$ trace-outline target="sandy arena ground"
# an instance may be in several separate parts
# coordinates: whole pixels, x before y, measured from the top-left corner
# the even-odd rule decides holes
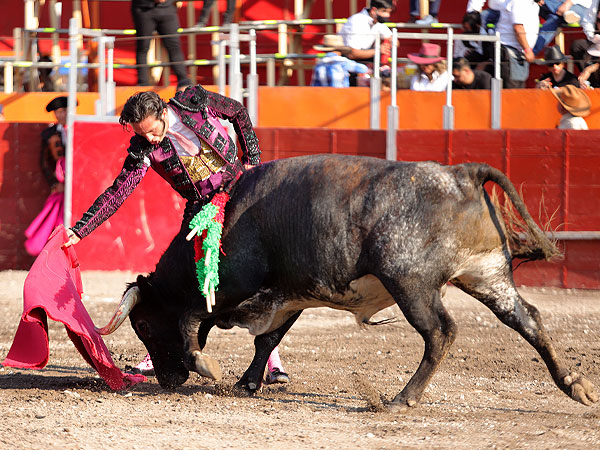
[[[587,449],[600,448],[600,406],[586,407],[569,399],[556,388],[538,355],[518,334],[504,326],[484,306],[452,287],[443,301],[459,325],[459,336],[426,392],[422,404],[405,414],[371,411],[368,404],[369,385],[390,401],[411,377],[421,358],[423,346],[421,338],[403,318],[396,324],[359,329],[350,314],[326,309],[307,310],[284,339],[279,349],[292,383],[266,387],[253,398],[233,396],[229,389],[248,366],[253,353],[253,338],[243,329],[211,331],[206,352],[220,361],[224,377],[218,385],[195,374],[175,392],[164,391],[153,378],[124,392],[112,392],[76,351],[61,324],[50,321],[50,360],[46,369],[38,371],[0,367],[0,407],[2,411],[0,449],[285,449],[518,448],[544,449],[549,448]],[[573,368],[585,374],[598,388],[600,381],[600,291],[581,291],[522,288],[524,297],[538,307],[561,357]],[[121,272],[83,272],[86,307],[97,325],[105,325],[125,286],[136,274]],[[0,271],[0,362],[8,353],[22,310],[22,289],[26,271]],[[136,364],[146,353],[128,322],[105,341],[119,367]],[[377,317],[389,317],[400,314],[396,307],[381,312]]]

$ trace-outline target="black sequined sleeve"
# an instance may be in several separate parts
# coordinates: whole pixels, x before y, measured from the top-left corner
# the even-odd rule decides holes
[[[250,118],[246,109],[239,101],[208,91],[208,108],[219,118],[228,120],[232,123],[239,140],[242,153],[242,163],[256,165],[260,163],[260,151],[258,143],[258,139],[254,131]]]
[[[147,172],[148,167],[137,162],[130,154],[125,160],[122,170],[116,178],[111,186],[104,191],[76,224],[72,228],[76,235],[81,238],[85,237],[115,213],[125,200],[134,190]]]

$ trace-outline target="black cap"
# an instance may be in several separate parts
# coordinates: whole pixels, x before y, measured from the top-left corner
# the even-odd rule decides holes
[[[66,108],[67,106],[68,97],[66,96],[60,96],[55,98],[47,104],[46,108],[47,112],[51,112],[60,108]]]

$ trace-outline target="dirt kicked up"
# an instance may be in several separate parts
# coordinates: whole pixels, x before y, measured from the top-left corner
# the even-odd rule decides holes
[[[213,330],[209,336],[206,352],[220,361],[224,379],[217,384],[193,374],[183,386],[172,392],[163,390],[153,378],[128,390],[114,393],[80,357],[61,324],[50,321],[50,361],[41,372],[0,367],[1,449],[206,449],[229,448],[249,449],[460,448],[600,448],[600,406],[587,407],[575,402],[558,390],[536,352],[515,332],[503,325],[486,307],[452,287],[443,301],[459,326],[459,335],[427,390],[421,404],[405,413],[390,413],[381,406],[397,394],[415,371],[423,352],[423,340],[402,317],[394,324],[359,329],[350,314],[326,309],[306,310],[284,339],[279,351],[291,381],[289,385],[266,386],[254,397],[241,396],[231,389],[252,360],[254,339],[243,329]],[[559,354],[571,368],[600,386],[600,291],[521,288],[524,298],[538,308]],[[120,299],[126,283],[135,279],[136,274],[121,272],[83,272],[84,302],[96,325],[103,325]],[[0,361],[7,355],[22,311],[22,287],[27,272],[0,271]],[[127,323],[105,341],[118,367],[137,364],[146,352]],[[401,315],[397,306],[380,312],[376,319]]]

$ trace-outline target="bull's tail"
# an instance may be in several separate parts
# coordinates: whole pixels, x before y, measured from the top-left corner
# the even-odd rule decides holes
[[[549,237],[544,232],[533,219],[526,207],[524,202],[512,183],[504,173],[486,164],[471,164],[475,180],[482,185],[489,181],[496,183],[501,188],[521,217],[524,223],[515,224],[513,217],[507,219],[511,214],[501,214],[504,216],[507,230],[507,236],[513,257],[530,260],[553,259],[561,256],[561,253],[557,247],[555,241]]]

